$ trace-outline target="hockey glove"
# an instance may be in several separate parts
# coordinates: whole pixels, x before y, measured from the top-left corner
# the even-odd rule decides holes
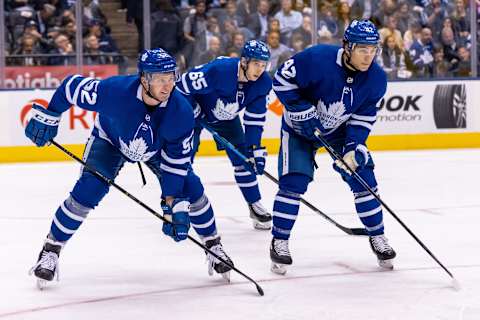
[[[361,171],[367,163],[369,159],[369,155],[367,147],[359,144],[353,149],[348,151],[344,154],[343,159],[350,169],[357,172]],[[334,170],[340,173],[345,180],[349,180],[351,177],[351,173],[349,169],[340,161],[336,160],[333,165]]]
[[[251,146],[253,147],[248,148],[247,155],[248,161],[253,164],[254,170],[256,174],[261,175],[264,173],[265,164],[266,162],[267,152],[265,147]]]
[[[34,104],[31,111],[32,116],[25,129],[25,135],[34,142],[37,146],[41,146],[48,145],[50,140],[54,138],[57,134],[61,114],[44,108],[40,105]]]
[[[294,131],[298,134],[312,141],[316,141],[315,132],[318,128],[322,133],[326,131],[325,130],[318,117],[318,114],[315,106],[311,106],[310,108],[304,111],[296,112],[288,112],[287,115],[290,122]]]
[[[162,201],[162,209],[164,213],[164,218],[170,222],[163,222],[162,230],[164,234],[171,237],[177,242],[184,240],[187,238],[190,226],[189,213],[190,202],[185,198],[176,198],[173,202],[171,207]]]

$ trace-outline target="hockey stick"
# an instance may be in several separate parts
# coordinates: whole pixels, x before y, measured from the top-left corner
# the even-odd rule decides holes
[[[399,223],[417,242],[443,269],[451,278],[453,281],[453,286],[458,289],[459,286],[458,281],[454,277],[452,273],[440,262],[426,246],[405,224],[389,207],[368,185],[362,177],[348,166],[348,165],[344,160],[332,147],[321,134],[320,130],[316,129],[315,134],[316,138],[321,142],[329,154],[334,158],[342,163],[349,171],[352,176],[373,196],[378,200],[381,204]]]
[[[113,180],[106,177],[94,169],[89,167],[84,161],[62,146],[52,139],[50,142],[59,149],[78,162],[83,165],[85,169],[89,171],[96,177],[110,185],[114,187],[122,193],[141,206],[153,215],[165,222],[169,223],[170,222],[161,215],[121,187],[114,182]],[[209,249],[197,240],[189,235],[187,235],[188,239],[190,240],[223,263],[229,266],[230,268],[238,273],[251,282],[255,285],[259,295],[263,296],[264,292],[258,283],[250,277],[238,269],[232,264],[225,260]]]
[[[300,202],[304,204],[315,212],[340,229],[346,233],[350,235],[359,235],[363,236],[368,235],[367,231],[363,228],[349,228],[341,225],[306,200],[300,197]],[[251,162],[232,144],[226,139],[221,136],[211,127],[203,121],[201,121],[202,126],[211,133],[215,140],[233,152],[244,162],[249,166],[252,166]],[[264,175],[270,180],[279,186],[279,181],[273,176],[271,174],[264,170]]]

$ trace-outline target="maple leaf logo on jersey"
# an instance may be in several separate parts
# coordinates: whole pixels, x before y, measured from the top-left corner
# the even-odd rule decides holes
[[[230,120],[234,119],[237,115],[238,114],[239,106],[238,102],[227,103],[225,104],[221,99],[217,99],[216,105],[214,109],[212,111],[213,115],[219,120]]]
[[[151,152],[147,152],[148,147],[145,141],[142,137],[140,137],[130,141],[128,146],[120,137],[119,139],[121,152],[132,161],[146,161],[150,159],[156,152],[156,151]]]
[[[317,110],[320,120],[322,124],[325,129],[332,129],[337,128],[344,122],[349,118],[350,114],[344,114],[346,110],[344,103],[341,101],[337,101],[329,104],[328,109],[324,102],[320,99],[317,105]]]

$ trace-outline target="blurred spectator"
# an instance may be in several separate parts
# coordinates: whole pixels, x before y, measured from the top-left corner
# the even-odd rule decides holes
[[[248,27],[253,33],[255,38],[265,40],[268,29],[268,22],[269,2],[266,0],[260,0],[257,7],[257,11],[253,13],[249,16],[248,23]]]
[[[25,55],[25,57],[13,59],[13,65],[20,66],[35,66],[42,65],[42,59],[38,57],[33,57],[28,55],[42,54],[42,52],[37,42],[37,38],[31,35],[26,34],[21,39],[21,45],[16,51],[12,52],[17,55]]]
[[[282,39],[284,43],[288,43],[291,36],[292,31],[297,28],[301,26],[302,22],[302,14],[299,12],[292,9],[292,0],[281,0],[281,10],[275,14],[275,18],[279,20],[280,26],[280,31],[282,35]]]
[[[207,26],[207,20],[206,9],[207,9],[205,0],[197,0],[195,4],[195,8],[194,13],[189,15],[184,21],[183,30],[185,38],[190,41],[194,42],[197,35],[205,31]]]
[[[105,15],[103,13],[98,3],[93,2],[95,1],[89,0],[82,0],[83,8],[83,21],[84,25],[88,25],[89,24],[93,21],[99,21],[104,28],[107,24],[107,19]]]
[[[456,42],[455,43],[454,34],[452,28],[448,27],[446,27],[442,29],[441,34],[441,44],[443,45],[444,57],[452,66],[454,68],[456,68],[458,63],[459,63],[460,59],[459,55],[457,54],[458,46]]]
[[[389,35],[385,37],[382,45],[383,49],[380,55],[377,60],[378,63],[383,69],[386,73],[389,79],[391,80],[399,78],[404,78],[408,77],[408,73],[406,73],[406,69],[405,58],[404,54],[402,50],[398,45],[394,36],[393,35]]]
[[[76,38],[76,30],[77,30],[75,21],[74,23],[71,21],[66,24],[65,24],[63,28],[63,32],[69,39],[72,43],[74,43]]]
[[[240,56],[240,54],[236,51],[231,51],[227,50],[226,52],[226,56],[229,57],[234,57],[239,58]]]
[[[446,60],[445,61],[443,47],[439,46],[434,49],[434,63],[433,76],[437,78],[443,78],[452,76],[452,72],[451,71],[452,67],[450,63]]]
[[[230,52],[235,51],[240,55],[246,40],[245,37],[242,32],[236,32],[233,34],[232,41],[232,45],[226,49]]]
[[[279,64],[279,59],[281,55],[285,53],[289,54],[291,51],[291,49],[280,42],[280,33],[277,31],[269,31],[267,38],[267,44],[269,48],[271,53],[270,64],[270,70],[268,70],[271,75],[274,74]]]
[[[396,7],[396,1],[394,0],[381,0],[376,11],[374,11],[374,13],[371,19],[376,25],[383,26],[387,24],[387,18],[395,13]]]
[[[403,38],[404,50],[408,51],[415,40],[416,39],[420,37],[421,32],[422,28],[420,23],[418,22],[413,22],[409,25],[409,29],[404,33]]]
[[[234,23],[235,27],[239,28],[244,26],[246,25],[244,17],[240,16],[237,11],[237,5],[235,0],[229,0],[226,5],[225,10],[220,11],[218,18],[221,30],[223,32],[225,31],[223,26],[224,26],[226,20],[230,20]]]
[[[293,50],[292,54],[295,53],[297,53],[303,51],[306,47],[310,45],[310,43],[306,43],[304,38],[299,34],[294,34],[296,33],[292,34],[291,43],[291,47]]]
[[[337,39],[338,39],[340,43],[346,28],[347,28],[351,21],[350,12],[350,7],[347,0],[340,0],[337,9]]]
[[[126,22],[129,24],[135,24],[137,30],[138,36],[138,52],[144,49],[143,40],[143,1],[135,0],[127,0],[127,7]]]
[[[378,10],[378,1],[372,0],[354,0],[352,4],[351,5],[351,17],[354,19],[365,19],[370,20],[375,12]]]
[[[152,30],[151,35],[151,44],[153,48],[161,47],[171,54],[175,55],[182,50],[184,37],[183,34],[183,27],[181,19],[169,0],[158,1],[158,10],[151,14],[151,26]]]
[[[469,9],[466,5],[467,3],[463,0],[455,0],[455,6],[452,12],[451,16],[454,25],[454,29],[459,32],[459,36],[467,38],[469,36],[470,24],[470,16]]]
[[[338,27],[336,18],[333,12],[333,6],[329,3],[325,2],[320,5],[320,10],[318,19],[318,34],[320,43],[331,43],[334,37],[336,37],[338,32]]]
[[[408,30],[410,25],[416,23],[420,23],[421,19],[418,13],[412,10],[410,5],[407,1],[403,0],[405,1],[399,3],[398,8],[398,9],[395,14],[395,15],[397,19],[397,27],[396,27],[400,32],[403,37],[404,33]]]
[[[460,61],[457,66],[453,73],[455,76],[462,77],[471,77],[472,73],[471,72],[471,67],[470,54],[469,50],[466,47],[462,46],[458,48],[458,54],[460,58]]]
[[[392,36],[396,42],[396,46],[403,50],[403,40],[401,32],[397,29],[397,19],[395,15],[394,15],[387,17],[387,25],[379,30],[379,31],[382,43],[387,37]]]
[[[417,77],[431,77],[433,73],[433,52],[432,33],[429,28],[423,28],[421,32],[420,38],[414,41],[409,51],[410,57],[412,61],[415,68],[415,73]]]
[[[431,0],[429,4],[425,8],[422,14],[422,19],[423,24],[428,26],[433,32],[434,38],[438,39],[441,31],[443,21],[448,17],[448,13],[445,4],[440,0]]]
[[[290,45],[290,47],[293,47],[293,39],[295,36],[295,41],[298,41],[298,39],[302,39],[305,46],[308,46],[312,44],[312,24],[311,17],[309,16],[304,16],[303,19],[301,27],[297,28],[298,29],[293,30]]]
[[[50,53],[56,55],[49,59],[49,65],[76,65],[76,58],[74,55],[74,51],[73,46],[67,36],[63,34],[59,34],[54,40],[55,47]]]
[[[45,37],[46,37],[46,33],[48,29],[49,28],[55,25],[56,21],[55,20],[55,10],[56,10],[55,6],[51,5],[52,4],[44,3],[41,10],[37,12],[36,16],[36,20],[38,27],[39,32]]]
[[[208,46],[208,50],[201,54],[195,64],[195,65],[199,65],[207,63],[212,60],[220,56],[221,44],[220,40],[217,36],[213,36],[209,38]]]
[[[99,40],[100,50],[105,52],[112,53],[117,53],[120,51],[119,50],[114,39],[103,30],[99,22],[95,20],[93,20],[89,26],[88,25],[87,36],[92,34],[96,36]],[[152,43],[153,41],[153,36],[152,38]]]
[[[197,65],[198,63],[199,56],[209,49],[209,45],[211,37],[216,37],[222,39],[218,22],[218,19],[214,16],[209,16],[207,19],[207,29],[199,34],[196,38],[194,43],[193,52],[190,52],[188,47],[184,51],[186,55],[187,61],[187,65],[190,67]],[[226,44],[221,41],[221,47],[225,48]]]
[[[22,45],[23,39],[26,36],[32,37],[36,40],[35,41],[36,44],[40,43],[43,39],[42,40],[42,36],[38,31],[38,27],[37,23],[33,20],[29,20],[25,23],[22,35],[18,38],[17,39],[15,44],[14,51],[18,51]]]
[[[84,39],[84,63],[88,65],[99,65],[110,64],[113,62],[110,56],[105,55],[105,52],[101,51],[98,39],[95,35],[91,34]]]

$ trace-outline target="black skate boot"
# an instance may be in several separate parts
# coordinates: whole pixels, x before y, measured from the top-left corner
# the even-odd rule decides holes
[[[212,276],[213,274],[213,269],[217,273],[222,275],[223,278],[229,282],[230,282],[230,273],[231,267],[224,263],[219,260],[212,255],[206,252],[207,256],[208,270],[209,275]],[[220,236],[217,235],[213,236],[204,238],[204,242],[206,247],[216,254],[221,258],[229,263],[233,266],[233,262],[227,254],[226,254],[220,241],[221,240]]]
[[[250,219],[251,217],[253,223],[253,227],[258,230],[267,230],[271,229],[271,225],[272,217],[270,213],[264,208],[260,201],[259,201],[249,204],[248,203],[250,214]]]
[[[388,239],[383,235],[379,235],[377,236],[370,236],[369,241],[371,248],[377,257],[379,266],[386,269],[393,269],[393,261],[396,256],[396,254],[392,247],[388,243]]]
[[[56,242],[48,238],[47,238],[42,249],[39,254],[37,262],[30,270],[29,274],[34,274],[37,278],[37,287],[41,290],[46,286],[47,282],[52,281],[55,276],[58,282],[59,278],[59,272],[58,261],[60,252],[64,243]]]
[[[291,265],[293,261],[292,260],[291,255],[289,251],[288,244],[288,240],[277,239],[273,238],[271,243],[270,250],[270,257],[272,261],[271,270],[274,273],[282,275],[286,274],[287,271],[286,266]]]

